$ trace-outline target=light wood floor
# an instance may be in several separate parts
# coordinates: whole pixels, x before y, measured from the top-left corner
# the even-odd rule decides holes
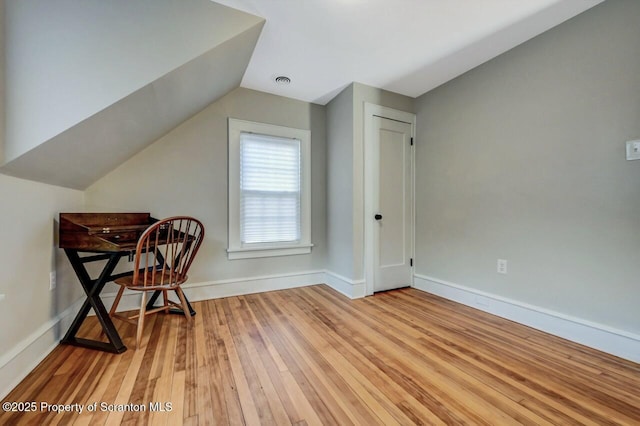
[[[168,424],[341,425],[444,424],[500,425],[517,424],[628,424],[640,424],[640,366],[413,289],[402,289],[351,302],[324,285],[194,303],[197,313],[194,328],[188,329],[183,317],[158,314],[148,321],[142,350],[116,355],[66,346],[57,347],[4,401],[29,401],[83,405],[84,413],[41,413],[21,414],[0,412],[0,424]],[[145,412],[101,411],[100,403],[119,404],[121,408],[145,406]],[[134,327],[118,323],[127,345],[134,347]],[[150,411],[148,403],[171,403],[171,411]],[[97,336],[100,332],[95,324],[85,332]],[[86,407],[97,401],[97,412],[88,412]]]

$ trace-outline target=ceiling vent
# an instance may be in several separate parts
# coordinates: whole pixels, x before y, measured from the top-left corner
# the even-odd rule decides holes
[[[290,84],[291,80],[289,77],[285,76],[276,76],[274,80],[276,84],[281,85],[286,85]]]

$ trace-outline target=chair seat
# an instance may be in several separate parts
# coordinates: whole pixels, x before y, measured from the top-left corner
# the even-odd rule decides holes
[[[154,285],[134,285],[133,281],[134,275],[129,275],[116,279],[114,282],[119,285],[124,286],[131,290],[142,291],[149,291],[173,289],[183,283],[189,278],[185,274],[180,281],[175,281],[175,276],[171,277],[167,271],[156,271],[147,275],[147,283],[154,283]],[[140,280],[142,280],[142,272],[140,275]],[[156,275],[153,278],[152,275]]]

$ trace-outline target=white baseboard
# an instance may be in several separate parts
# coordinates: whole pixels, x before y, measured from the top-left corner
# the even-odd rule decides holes
[[[82,305],[83,300],[79,300],[60,314],[48,321],[0,357],[0,399],[2,399],[16,386],[57,346],[71,324]]]
[[[325,283],[325,275],[323,271],[308,271],[304,272],[278,275],[274,275],[215,281],[184,286],[183,288],[189,300],[199,301],[234,296],[300,287]]]
[[[437,295],[456,302],[517,322],[562,338],[635,362],[640,364],[640,336],[632,333],[546,309],[445,281],[436,278],[414,274],[414,287],[420,290]]]
[[[307,271],[285,274],[212,281],[182,285],[183,290],[190,301],[198,301],[228,297],[256,293],[286,289],[318,284],[326,282],[324,271]],[[140,308],[140,292],[130,291],[125,291],[118,307],[118,311],[134,310]],[[101,299],[109,311],[117,293],[102,294]]]
[[[365,287],[365,280],[352,280],[330,271],[326,270],[325,273],[325,280],[324,282],[335,290],[352,299],[355,299],[365,297],[366,288]]]
[[[322,270],[275,275],[213,281],[184,285],[183,290],[190,301],[197,301],[284,289],[326,283],[338,291],[352,298],[364,296],[364,282],[355,282]],[[83,297],[60,314],[48,321],[0,357],[0,400],[4,397],[38,365],[58,344],[72,322],[84,301]],[[124,292],[118,311],[139,309],[140,297],[139,292]],[[116,293],[108,293],[100,296],[108,311],[115,299]]]

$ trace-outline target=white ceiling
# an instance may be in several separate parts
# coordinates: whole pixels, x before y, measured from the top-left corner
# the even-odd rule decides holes
[[[347,85],[354,81],[414,97],[422,94],[601,2],[603,0],[215,0],[220,3],[266,18],[266,23],[242,81],[244,87],[322,104],[327,103]],[[289,86],[276,85],[272,78],[284,74],[293,80]]]

